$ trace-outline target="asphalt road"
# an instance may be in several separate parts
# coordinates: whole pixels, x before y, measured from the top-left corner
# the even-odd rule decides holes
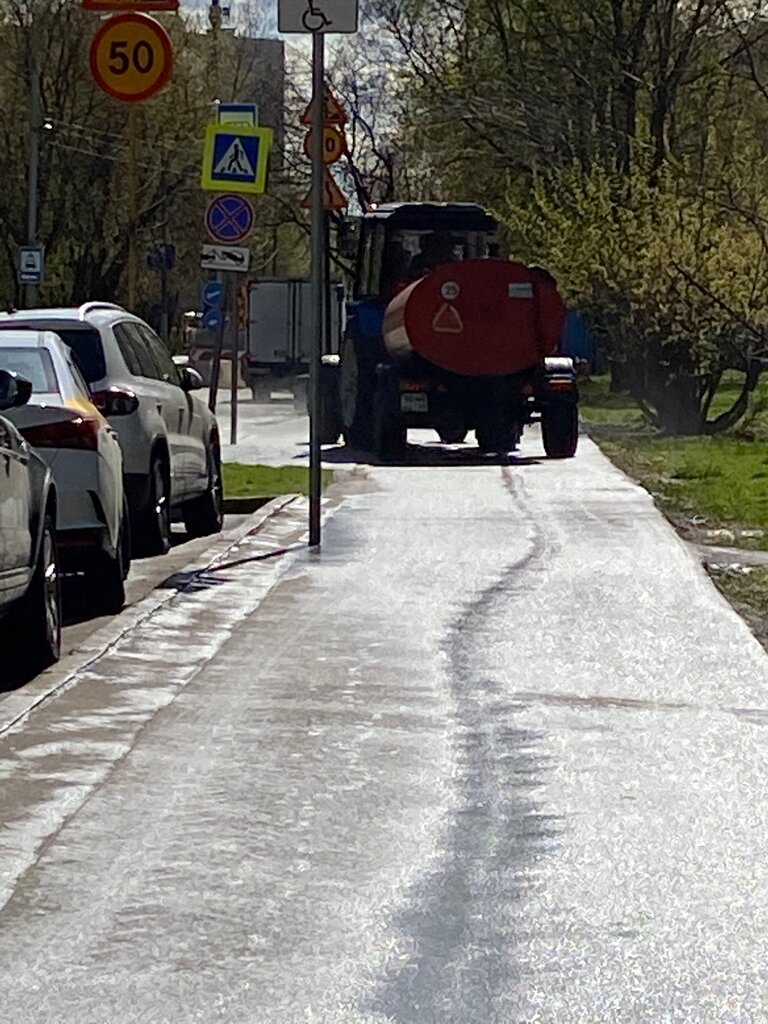
[[[327,506],[323,550],[312,554],[300,545],[307,508],[293,504],[240,546],[241,564],[212,572],[132,630],[61,692],[0,740],[0,1020],[21,1024],[193,1024],[761,1024],[768,1019],[768,804],[764,796],[768,765],[768,658],[645,494],[627,480],[586,440],[574,461],[549,462],[534,430],[507,466],[480,459],[468,448],[440,452],[420,436],[403,467],[354,466],[352,453],[329,449],[327,461],[349,465],[339,506]],[[300,447],[306,424],[257,402],[247,451],[274,458]]]

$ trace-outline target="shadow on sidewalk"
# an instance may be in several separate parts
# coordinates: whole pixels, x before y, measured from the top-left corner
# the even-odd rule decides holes
[[[437,442],[433,444],[407,444],[405,452],[401,458],[384,460],[369,452],[365,452],[342,445],[325,446],[322,450],[322,459],[323,463],[382,465],[397,467],[423,466],[456,468],[482,466],[494,466],[537,465],[547,460],[543,458],[525,456],[514,451],[504,455],[495,454],[487,455],[481,454],[475,446],[448,447]],[[306,459],[308,444],[302,443],[301,452],[294,457]]]

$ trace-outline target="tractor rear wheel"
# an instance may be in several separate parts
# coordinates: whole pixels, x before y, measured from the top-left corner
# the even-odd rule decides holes
[[[373,406],[373,446],[376,454],[382,461],[391,461],[402,457],[405,451],[407,432],[403,422],[399,401],[399,393],[394,375],[389,367],[381,366],[377,368],[377,378]]]
[[[373,404],[375,381],[373,374],[360,357],[357,345],[353,338],[346,338],[343,344],[340,377],[340,397],[344,439],[347,446],[362,451],[371,451],[373,446]]]
[[[336,444],[343,431],[343,426],[340,403],[340,374],[338,365],[323,363],[320,368],[320,396],[319,425],[320,445]]]
[[[575,402],[558,402],[546,406],[542,412],[542,435],[545,452],[548,457],[558,459],[573,457],[577,449],[578,441],[578,407]]]

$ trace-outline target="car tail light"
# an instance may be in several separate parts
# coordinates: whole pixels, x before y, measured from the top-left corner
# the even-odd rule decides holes
[[[135,393],[129,389],[111,385],[108,389],[91,393],[91,400],[103,415],[107,417],[129,415],[136,411],[139,405],[139,400]]]
[[[97,451],[100,423],[96,419],[72,413],[67,418],[47,423],[21,428],[20,431],[32,447],[69,449]]]

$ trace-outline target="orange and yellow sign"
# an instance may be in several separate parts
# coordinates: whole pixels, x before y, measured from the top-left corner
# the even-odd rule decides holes
[[[349,205],[348,201],[340,189],[333,177],[328,167],[326,167],[324,172],[323,189],[323,205],[325,210],[337,210],[345,209]],[[312,193],[311,190],[304,199],[300,205],[304,208],[311,208],[312,204]]]
[[[326,126],[323,131],[323,160],[325,164],[332,164],[340,160],[346,151],[346,139],[344,133],[335,127]],[[309,131],[306,135],[304,141],[304,150],[307,157],[312,159],[312,148],[313,132]]]

